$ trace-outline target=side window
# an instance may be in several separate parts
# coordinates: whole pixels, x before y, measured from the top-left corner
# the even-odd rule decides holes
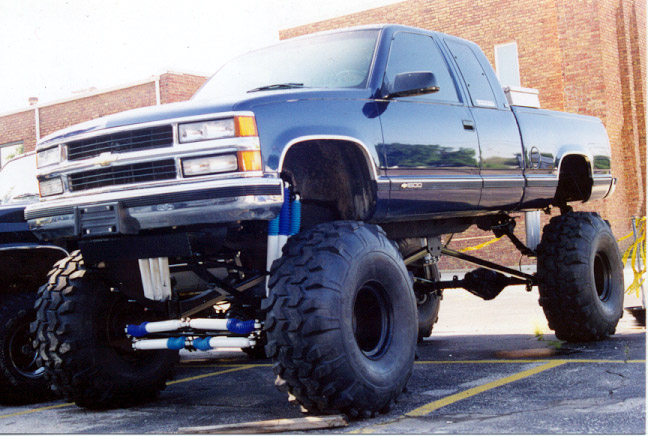
[[[457,63],[461,73],[467,85],[472,102],[474,106],[489,107],[497,107],[496,99],[487,77],[481,65],[469,46],[455,41],[445,40],[446,44],[451,52]]]
[[[428,36],[404,32],[397,32],[392,40],[389,57],[384,80],[387,85],[392,84],[396,75],[400,73],[426,71],[434,73],[440,90],[437,92],[411,98],[428,100],[454,102],[459,101],[454,81],[449,73],[447,64],[435,42]]]

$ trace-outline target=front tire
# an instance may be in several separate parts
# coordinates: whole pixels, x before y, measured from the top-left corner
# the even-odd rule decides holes
[[[538,247],[538,274],[540,301],[550,326],[554,330],[558,339],[574,342],[579,342],[600,340],[614,334],[617,324],[623,313],[623,267],[617,243],[608,224],[596,213],[571,212],[560,216],[554,217],[544,229],[541,243]]]
[[[284,249],[282,257],[272,266],[269,295],[263,306],[268,310],[265,327],[268,339],[266,353],[272,358],[279,388],[293,396],[308,412],[323,413],[345,412],[349,417],[366,417],[388,409],[404,389],[412,371],[417,338],[417,309],[411,281],[399,252],[379,227],[353,222],[338,221],[319,225],[309,231],[291,237]]]
[[[30,333],[30,324],[36,317],[36,313],[33,307],[36,299],[36,293],[3,294],[0,309],[0,392],[0,404],[22,404],[43,401],[53,396],[44,376],[44,369],[37,364],[37,352],[32,346],[34,335]]]
[[[123,332],[126,325],[153,320],[143,307],[130,301],[122,294],[111,289],[97,271],[85,267],[79,251],[57,263],[49,275],[49,282],[40,289],[37,304],[36,341],[39,351],[39,361],[46,370],[46,375],[55,389],[61,392],[67,401],[73,401],[79,406],[92,409],[101,409],[131,406],[153,398],[164,388],[166,380],[172,378],[178,353],[173,351],[160,351],[136,352],[130,349],[130,341]]]

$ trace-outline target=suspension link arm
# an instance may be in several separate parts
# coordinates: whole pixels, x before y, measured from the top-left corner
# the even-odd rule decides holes
[[[442,254],[469,262],[498,272],[523,279],[528,283],[530,282],[534,286],[536,283],[536,276],[518,271],[514,269],[503,266],[472,256],[447,248],[442,248]]]

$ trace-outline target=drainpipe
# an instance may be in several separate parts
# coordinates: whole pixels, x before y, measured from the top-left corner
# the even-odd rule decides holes
[[[36,141],[39,141],[40,139],[40,125],[39,112],[39,108],[37,107],[34,108],[35,121],[35,125]]]
[[[38,97],[29,97],[28,101],[30,106],[34,106],[35,127],[35,131],[36,141],[40,140],[40,130],[39,109],[37,105],[38,103]]]
[[[155,76],[155,85],[156,101],[156,105],[160,105],[161,104],[160,93],[160,76]]]

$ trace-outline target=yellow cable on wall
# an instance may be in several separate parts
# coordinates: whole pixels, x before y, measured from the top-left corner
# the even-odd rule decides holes
[[[502,237],[492,239],[476,246],[469,247],[459,250],[460,252],[473,251],[479,250],[483,248],[500,240],[503,236],[500,236]]]
[[[646,261],[646,217],[635,219],[635,227],[637,230],[637,234],[635,242],[627,248],[623,255],[622,260],[623,265],[625,266],[629,258],[631,258],[631,264],[634,275],[633,281],[626,290],[626,293],[630,294],[634,291],[637,297],[639,297],[641,287],[645,280],[644,274],[647,272]],[[634,235],[634,232],[630,232],[629,234],[617,240],[620,242]],[[637,256],[639,256],[640,266],[638,270],[637,263]]]

